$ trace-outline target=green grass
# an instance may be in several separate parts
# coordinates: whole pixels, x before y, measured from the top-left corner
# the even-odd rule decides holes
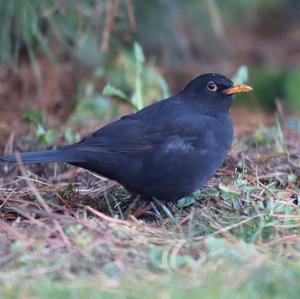
[[[242,249],[229,244],[224,243],[225,247],[221,246],[217,249],[211,249],[209,258],[198,260],[179,270],[157,271],[153,270],[152,273],[143,273],[138,269],[126,277],[111,278],[99,274],[71,277],[65,280],[50,278],[45,275],[36,275],[30,279],[19,281],[11,280],[0,292],[1,298],[73,298],[184,298],[276,298],[298,298],[300,289],[299,285],[300,273],[299,265],[287,262],[282,259],[270,260],[253,248],[246,246]]]

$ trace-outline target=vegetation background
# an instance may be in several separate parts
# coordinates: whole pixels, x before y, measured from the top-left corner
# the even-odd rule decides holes
[[[300,2],[296,0],[188,0],[44,0],[0,0],[0,153],[49,147],[73,142],[116,117],[137,110],[178,90],[193,77],[204,72],[217,72],[254,86],[255,93],[238,98],[232,112],[236,129],[236,140],[227,161],[204,190],[171,206],[149,208],[134,199],[120,186],[88,172],[62,165],[22,167],[0,166],[0,298],[183,298],[298,298],[300,271],[299,255],[300,237],[299,195],[300,65]]]

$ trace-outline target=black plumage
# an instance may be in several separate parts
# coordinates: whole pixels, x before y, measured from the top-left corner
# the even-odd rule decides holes
[[[177,200],[193,192],[206,183],[222,164],[231,145],[233,136],[233,130],[231,118],[229,114],[233,94],[252,91],[251,87],[244,85],[233,85],[232,81],[225,77],[217,74],[205,74],[195,78],[181,91],[177,94],[147,107],[136,113],[124,116],[118,120],[107,125],[77,143],[55,150],[32,152],[19,154],[23,164],[57,162],[64,162],[90,170],[117,181],[126,187],[130,191],[140,194],[147,199],[155,198],[165,202]],[[8,155],[0,158],[0,160],[7,162],[16,162],[16,155]]]

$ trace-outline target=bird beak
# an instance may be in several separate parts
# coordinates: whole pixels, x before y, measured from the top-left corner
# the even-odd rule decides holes
[[[253,88],[247,85],[241,84],[237,84],[223,91],[226,95],[231,95],[243,93],[249,93],[253,91]]]

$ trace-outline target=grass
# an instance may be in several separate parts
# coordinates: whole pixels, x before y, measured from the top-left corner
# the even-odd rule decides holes
[[[165,207],[174,217],[170,218],[160,206],[152,207],[131,196],[117,184],[79,169],[56,165],[24,167],[1,166],[0,229],[0,298],[186,298],[298,298],[300,271],[299,255],[300,237],[300,218],[298,204],[299,188],[298,171],[299,159],[297,154],[300,145],[296,134],[282,130],[278,125],[271,129],[262,128],[257,132],[236,141],[228,159],[217,174],[202,191],[193,195],[193,200],[180,205],[172,204]]]

